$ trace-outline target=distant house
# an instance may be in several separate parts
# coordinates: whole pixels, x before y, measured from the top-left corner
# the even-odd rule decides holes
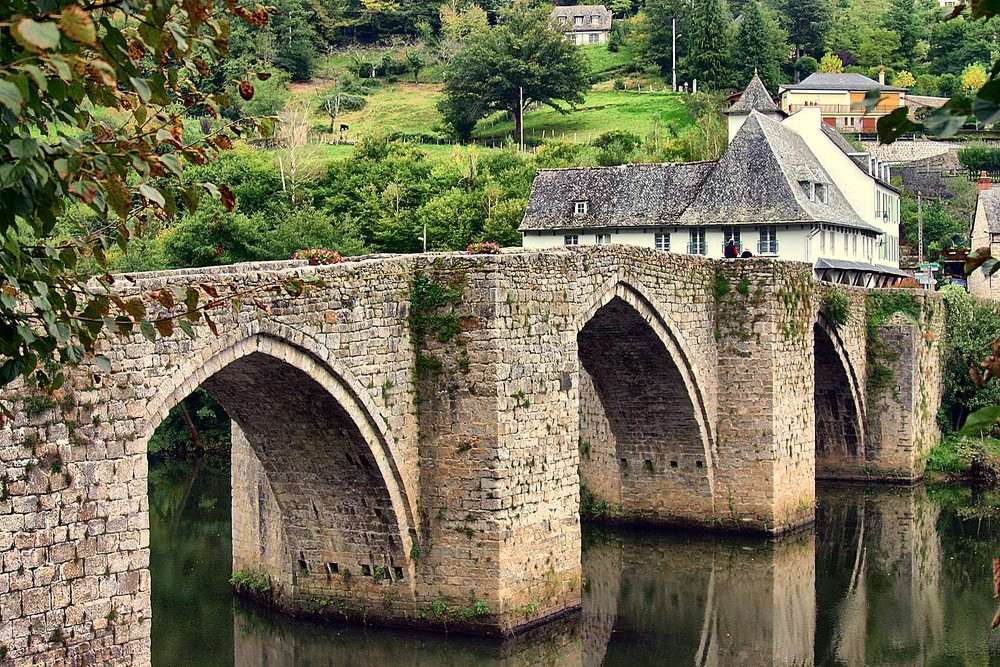
[[[984,172],[979,179],[978,191],[978,201],[971,236],[971,247],[975,249],[986,247],[990,248],[994,256],[1000,255],[1000,188],[994,188],[989,177]],[[968,291],[973,295],[984,299],[1000,300],[1000,274],[985,276],[978,270],[967,277]]]
[[[879,82],[855,73],[814,73],[798,84],[779,86],[779,107],[786,113],[793,114],[807,106],[819,106],[823,122],[841,131],[874,132],[878,119],[905,105],[906,89],[884,84],[884,71]],[[882,99],[872,111],[866,112],[861,105],[868,93],[876,88],[882,91]]]
[[[579,45],[592,44],[606,44],[609,40],[612,23],[612,16],[609,10],[602,5],[575,5],[571,6],[558,6],[553,9],[552,16],[562,27],[567,40]]]
[[[731,238],[742,253],[812,263],[817,279],[854,285],[885,286],[908,274],[899,270],[899,192],[888,182],[888,168],[866,153],[860,152],[820,119],[819,107],[808,107],[786,119],[756,75],[738,102],[729,111],[730,144],[717,161],[682,164],[626,165],[602,168],[542,169],[535,178],[521,229],[525,248],[621,243],[654,248],[663,251],[723,258],[725,245]]]

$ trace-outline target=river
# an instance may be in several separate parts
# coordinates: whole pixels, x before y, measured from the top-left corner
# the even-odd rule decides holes
[[[657,531],[618,530],[583,526],[583,610],[503,643],[458,636],[305,622],[256,608],[233,598],[230,588],[231,560],[229,471],[224,463],[206,463],[193,470],[188,464],[150,462],[150,494],[153,667],[273,667],[394,666],[651,665],[1000,665],[1000,631],[990,627],[1000,603],[994,596],[993,558],[1000,558],[1000,497],[951,486],[899,486],[819,485],[816,527],[778,540]]]

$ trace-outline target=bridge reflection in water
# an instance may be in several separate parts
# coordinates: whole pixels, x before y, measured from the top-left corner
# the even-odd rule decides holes
[[[675,533],[589,529],[584,532],[583,568],[585,577],[582,611],[502,642],[399,630],[308,623],[231,601],[224,579],[229,570],[228,535],[228,474],[201,470],[194,485],[186,473],[158,474],[154,465],[151,476],[153,611],[153,666],[190,664],[259,667],[358,665],[471,665],[515,667],[534,665],[595,667],[599,665],[827,665],[1000,664],[1000,642],[989,626],[994,613],[992,559],[1000,554],[1000,525],[977,517],[964,490],[820,485],[817,526],[774,541]]]

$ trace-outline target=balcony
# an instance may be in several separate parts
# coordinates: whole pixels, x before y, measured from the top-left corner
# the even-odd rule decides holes
[[[757,255],[777,255],[779,251],[779,246],[776,239],[764,240],[763,239],[758,241],[757,246]]]
[[[869,116],[882,115],[886,115],[900,107],[890,104],[879,104],[870,111],[866,111],[864,107],[860,105],[856,108],[851,105],[819,105],[820,111],[822,115],[833,115],[854,116],[871,115]],[[817,105],[789,104],[788,113],[795,113],[807,107],[813,108]]]

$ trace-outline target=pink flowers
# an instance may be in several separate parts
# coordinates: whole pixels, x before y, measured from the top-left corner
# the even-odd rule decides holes
[[[486,254],[497,255],[501,254],[500,246],[494,242],[478,242],[470,244],[467,248],[466,253],[471,255],[480,254]]]
[[[341,263],[344,259],[339,252],[325,249],[308,249],[306,250],[300,250],[296,251],[292,254],[291,259],[301,259],[308,260],[311,265],[325,265]]]

